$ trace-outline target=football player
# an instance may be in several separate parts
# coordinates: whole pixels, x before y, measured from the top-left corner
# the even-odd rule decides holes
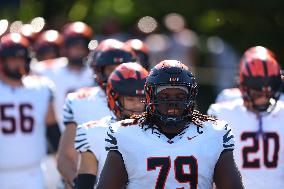
[[[31,58],[29,54],[29,43],[26,38],[17,33],[11,33],[1,37],[0,48],[0,89],[1,93],[0,104],[0,181],[1,189],[19,189],[23,188],[36,189],[44,189],[43,175],[40,167],[42,158],[46,155],[46,135],[54,151],[57,151],[60,135],[60,131],[55,116],[53,105],[53,94],[51,81],[41,77],[29,75],[29,66]]]
[[[242,98],[242,94],[239,88],[237,87],[235,88],[231,88],[222,90],[217,96],[215,101],[216,103],[221,102],[233,100]],[[260,46],[257,46],[250,48],[250,50],[245,53],[248,55],[255,52],[257,48],[258,49],[262,49],[268,51],[271,55],[275,57],[274,53],[270,50],[266,48]],[[284,101],[284,96],[283,92],[280,96],[279,100],[280,100]]]
[[[107,92],[108,106],[113,112],[113,116],[108,116],[99,121],[93,121],[85,123],[77,128],[77,130],[75,142],[76,150],[81,153],[81,161],[80,168],[78,172],[78,189],[93,189],[95,184],[96,178],[98,178],[103,167],[107,153],[105,149],[105,136],[109,126],[109,123],[128,118],[133,114],[140,114],[145,111],[145,106],[142,101],[144,99],[144,85],[149,72],[137,63],[123,63],[116,68],[109,77],[106,92]]]
[[[97,189],[145,188],[166,189],[180,188],[203,189],[211,188],[214,180],[218,188],[227,189],[238,189],[243,188],[241,178],[233,158],[234,138],[230,128],[225,121],[220,121],[209,116],[203,115],[194,109],[195,99],[197,92],[197,85],[194,77],[185,65],[175,60],[165,60],[155,66],[151,71],[146,80],[145,88],[146,98],[146,112],[136,119],[118,122],[111,124],[106,139],[106,148],[109,152],[101,174]]]
[[[73,22],[63,27],[62,35],[64,42],[62,48],[63,53],[67,58],[63,57],[55,59],[39,62],[33,64],[32,69],[35,73],[45,76],[52,80],[55,84],[56,89],[55,98],[55,107],[57,118],[60,122],[61,130],[64,130],[64,126],[63,126],[61,117],[62,109],[64,102],[65,98],[68,93],[73,92],[78,89],[82,87],[92,86],[94,82],[92,76],[92,71],[83,63],[89,51],[88,46],[89,41],[92,37],[92,30],[89,26],[82,22]]]
[[[147,70],[149,70],[151,66],[149,60],[149,50],[146,44],[142,41],[138,39],[131,39],[125,42],[134,52],[135,52],[137,57],[137,61]]]
[[[47,65],[49,61],[50,65],[51,64],[53,63],[52,59],[59,58],[61,54],[60,55],[60,50],[63,44],[63,38],[61,34],[58,31],[54,30],[47,30],[43,32],[37,37],[37,38],[34,45],[34,49],[36,58],[38,61],[49,60],[51,60],[46,62]]]
[[[284,107],[283,102],[278,100],[280,95],[281,87],[283,84],[281,80],[280,67],[275,57],[270,54],[269,50],[262,47],[255,47],[247,50],[241,60],[240,75],[240,90],[242,94],[242,98],[237,99],[233,101],[217,103],[210,106],[208,113],[215,116],[220,119],[228,121],[235,135],[236,141],[236,147],[234,153],[236,160],[243,178],[245,188],[251,189],[254,188],[262,189],[271,187],[276,188],[284,188],[284,182],[282,178],[284,171],[284,167],[283,163],[284,159],[283,153],[284,149],[283,145],[284,141],[284,132],[281,126],[284,121]]]
[[[93,120],[98,120],[106,116],[112,114],[108,107],[105,93],[105,89],[108,77],[115,67],[124,62],[132,62],[135,58],[134,53],[121,42],[113,39],[108,39],[101,42],[97,48],[90,53],[88,63],[93,70],[95,75],[95,79],[99,86],[87,88],[83,88],[74,93],[71,93],[67,95],[63,111],[63,119],[65,126],[65,131],[63,132],[58,155],[58,168],[67,183],[72,186],[75,185],[73,181],[77,172],[77,153],[74,147],[74,141],[77,125]]]

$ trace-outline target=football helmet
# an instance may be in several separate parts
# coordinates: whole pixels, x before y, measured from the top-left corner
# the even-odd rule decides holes
[[[39,35],[34,45],[34,49],[36,54],[37,59],[40,61],[44,59],[44,55],[48,53],[53,53],[55,57],[53,58],[56,58],[60,56],[60,49],[63,43],[63,38],[59,32],[55,30],[46,30]]]
[[[130,63],[125,63],[121,64],[117,67],[115,69],[109,77],[108,79],[106,91],[108,102],[108,106],[115,114],[117,116],[123,119],[125,116],[121,114],[124,109],[123,105],[121,104],[119,100],[119,96],[143,96],[145,95],[144,90],[144,86],[146,79],[148,75],[148,71],[139,64],[134,62]]]
[[[149,70],[150,66],[149,57],[149,50],[146,44],[142,41],[138,39],[132,39],[125,42],[136,54],[138,60],[137,60],[145,69]]]
[[[145,84],[146,102],[146,110],[147,114],[151,116],[155,120],[162,125],[166,127],[174,127],[177,123],[185,122],[191,120],[194,109],[195,104],[195,100],[197,93],[197,84],[195,79],[193,75],[189,70],[187,66],[176,60],[164,60],[155,66],[150,72]],[[162,100],[157,100],[157,96],[161,88],[181,88],[187,90],[187,96],[185,100],[179,100],[171,101],[167,100],[161,101]],[[180,113],[173,115],[168,115],[163,113],[159,109],[160,104],[169,108],[174,106],[178,108]]]
[[[104,72],[104,71],[105,66],[114,65],[118,65],[122,63],[133,62],[135,61],[135,55],[133,51],[122,43],[122,42],[115,40],[111,39],[112,43],[109,42],[111,41],[105,41],[100,44],[89,57],[88,63],[93,70],[96,75],[95,76],[96,82],[103,88],[107,87],[106,86],[107,81],[108,77]]]
[[[0,63],[1,69],[5,75],[6,75],[12,78],[16,78],[19,79],[22,75],[24,73],[15,73],[10,71],[7,66],[5,62],[5,58],[10,57],[19,57],[24,59],[25,61],[25,74],[29,72],[30,68],[29,66],[30,64],[31,58],[29,50],[29,42],[27,38],[18,33],[10,33],[5,35],[1,38],[0,47]]]
[[[239,75],[240,81],[240,87],[244,101],[249,101],[253,103],[253,108],[260,112],[267,111],[272,105],[276,103],[280,96],[281,89],[282,85],[281,74],[281,70],[279,65],[273,52],[266,48],[261,46],[257,46],[249,49],[245,52],[241,60],[240,65]],[[264,96],[264,95],[270,99],[268,103],[264,105],[257,105],[254,103],[254,99],[259,96]],[[272,104],[271,100],[273,100],[275,103]]]
[[[63,27],[62,36],[63,34],[64,42],[65,46],[69,46],[73,44],[80,43],[82,43],[87,46],[93,35],[93,32],[91,28],[86,24],[82,22],[73,22],[68,24]]]
[[[20,32],[20,34],[29,40],[29,43],[32,44],[34,43],[37,37],[38,33],[34,32],[33,29],[32,25],[30,24],[25,24],[21,27]]]
[[[96,56],[99,52],[104,51],[113,47],[119,47],[123,46],[123,43],[121,41],[114,39],[108,39],[101,41],[96,48],[91,51],[90,52],[87,58],[87,61],[88,65],[92,66],[92,63],[93,65],[96,58]]]

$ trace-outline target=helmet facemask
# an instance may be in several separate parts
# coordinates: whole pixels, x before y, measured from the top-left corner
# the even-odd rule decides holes
[[[119,96],[115,101],[116,112],[117,118],[118,116],[121,120],[123,119],[127,119],[131,118],[132,115],[139,115],[145,111],[145,106],[142,102],[142,100],[143,96]],[[135,103],[141,103],[142,106],[137,106],[137,104]],[[130,98],[132,98],[131,103],[129,101]],[[133,98],[136,98],[137,100],[133,100]],[[139,100],[140,98],[140,102],[138,102]],[[137,101],[135,102],[133,101]]]
[[[159,125],[161,125],[166,128],[173,129],[180,125],[190,121],[194,106],[194,100],[195,96],[193,95],[193,91],[190,87],[186,86],[179,85],[175,86],[163,86],[159,85],[154,87],[155,89],[153,90],[154,94],[151,99],[152,99],[147,108],[148,113],[157,121]],[[179,95],[176,97],[172,97],[168,98],[166,94],[162,94],[164,89],[169,90],[173,90],[178,91]]]
[[[280,96],[281,86],[276,90],[272,90],[271,87],[267,87],[263,89],[265,90],[257,90],[250,88],[246,87],[242,87],[242,92],[244,101],[251,104],[251,108],[255,111],[258,112],[271,112],[274,108]],[[263,103],[259,104],[260,103],[256,103],[256,100],[263,97],[267,98],[267,101]]]

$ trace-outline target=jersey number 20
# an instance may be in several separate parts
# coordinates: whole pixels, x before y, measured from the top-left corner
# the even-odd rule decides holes
[[[197,159],[193,156],[178,156],[174,161],[174,165],[175,179],[180,183],[188,183],[191,189],[197,189],[198,179],[198,168]],[[147,159],[147,171],[151,171],[156,170],[157,167],[160,167],[160,171],[156,182],[155,189],[164,189],[165,185],[171,166],[171,158],[169,157],[151,157]],[[186,165],[189,167],[190,171],[189,173],[185,173],[184,170],[184,166]]]
[[[257,153],[261,149],[259,144],[261,139],[263,140],[263,163],[266,168],[276,168],[278,163],[279,145],[280,147],[279,141],[279,137],[277,133],[273,132],[269,132],[263,133],[264,137],[260,136],[259,138],[256,132],[246,132],[241,135],[241,139],[242,141],[246,141],[250,139],[252,140],[252,146],[249,146],[243,147],[242,153],[243,151],[243,168],[260,168],[261,165],[260,158],[250,159],[248,157],[249,154]],[[270,153],[270,157],[269,159],[269,155]],[[273,143],[273,145],[270,144]]]

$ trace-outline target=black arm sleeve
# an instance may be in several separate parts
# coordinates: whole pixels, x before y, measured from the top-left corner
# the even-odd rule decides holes
[[[56,123],[55,123],[51,125],[47,125],[47,129],[46,134],[51,147],[52,147],[52,149],[55,153],[58,150],[59,142],[61,134],[60,132],[59,125]]]
[[[77,189],[94,189],[94,186],[96,182],[96,176],[92,174],[79,174],[77,180]]]

